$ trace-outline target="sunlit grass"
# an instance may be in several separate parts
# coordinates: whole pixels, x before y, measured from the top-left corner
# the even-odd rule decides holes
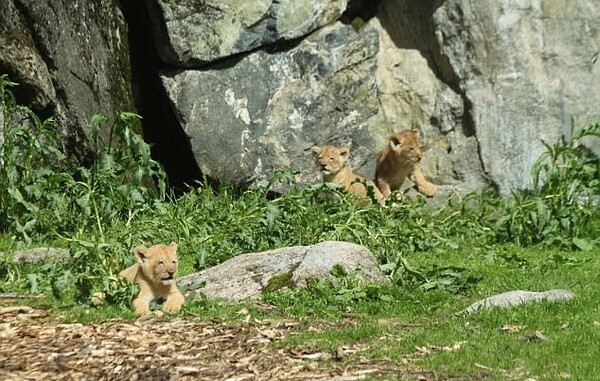
[[[481,273],[482,279],[467,297],[444,292],[424,293],[416,291],[396,294],[392,301],[373,301],[338,307],[341,311],[335,318],[342,325],[314,332],[306,331],[285,340],[280,346],[300,347],[306,346],[329,350],[358,343],[367,344],[368,350],[360,355],[376,360],[387,359],[401,363],[408,361],[413,365],[437,372],[441,376],[474,378],[477,373],[495,380],[518,379],[596,379],[600,371],[600,364],[595,360],[600,353],[597,343],[600,338],[600,308],[597,303],[600,297],[600,290],[597,286],[600,276],[600,249],[584,253],[553,250],[549,252],[540,248],[526,249],[513,246],[502,246],[493,248],[514,259],[492,264],[483,257],[459,256],[454,252],[434,257],[419,256],[418,263],[424,266],[431,266],[437,261],[448,261]],[[537,291],[547,290],[553,288],[567,288],[577,294],[573,301],[549,303],[528,303],[514,308],[485,310],[471,315],[455,314],[476,300],[501,292],[518,289]],[[297,297],[293,295],[288,299],[280,299],[284,309]],[[300,306],[295,305],[290,311],[305,317]],[[345,322],[343,315],[348,313],[348,306],[352,312],[351,323]],[[320,301],[311,302],[304,299],[305,309],[309,309]],[[564,266],[565,257],[570,264]]]

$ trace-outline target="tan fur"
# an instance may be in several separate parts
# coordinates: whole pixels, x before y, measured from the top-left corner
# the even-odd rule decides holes
[[[317,146],[313,147],[312,151],[314,159],[319,168],[322,172],[324,182],[328,182],[335,183],[342,186],[351,194],[357,197],[359,205],[366,206],[371,203],[365,185],[372,187],[376,200],[381,203],[383,202],[383,196],[373,182],[353,172],[350,168],[346,166],[350,153],[349,148],[345,147],[338,148],[327,144],[327,146]]]
[[[399,189],[404,181],[407,177],[416,184],[417,190],[427,196],[432,197],[436,191],[436,186],[430,182],[426,180],[418,164],[421,159],[421,148],[419,142],[417,130],[412,130],[394,133],[389,138],[389,143],[378,155],[376,165],[376,174],[375,181],[379,189],[386,199],[392,192]]]
[[[177,269],[177,243],[171,243],[170,245],[158,244],[147,248],[143,246],[135,247],[134,252],[137,263],[120,272],[120,276],[124,277],[130,281],[139,284],[140,288],[140,292],[134,300],[133,305],[134,312],[141,315],[146,314],[150,312],[149,305],[151,301],[161,299],[165,300],[163,307],[164,312],[174,313],[178,312],[184,303],[184,297],[177,287],[175,280],[175,276]]]

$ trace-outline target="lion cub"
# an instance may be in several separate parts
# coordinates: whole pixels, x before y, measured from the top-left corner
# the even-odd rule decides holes
[[[172,243],[168,245],[158,244],[147,248],[143,246],[139,246],[134,249],[134,253],[137,260],[137,263],[120,272],[120,276],[124,277],[130,281],[139,284],[140,288],[140,292],[133,302],[133,308],[135,313],[142,315],[150,312],[149,305],[151,301],[161,299],[165,300],[163,308],[164,312],[174,313],[178,312],[184,303],[184,297],[177,287],[175,281],[175,274],[177,270],[177,243]]]
[[[383,203],[383,196],[373,182],[353,172],[346,164],[349,158],[350,149],[346,147],[339,148],[330,145],[324,146],[315,146],[312,150],[313,156],[316,163],[322,172],[324,182],[331,182],[342,186],[351,194],[357,196],[359,205],[364,206],[370,205],[371,201],[368,197],[368,193],[366,185],[372,187],[376,199],[379,203]]]
[[[407,177],[416,184],[417,190],[427,196],[432,197],[436,191],[436,186],[425,179],[418,164],[421,159],[421,151],[418,136],[418,132],[415,130],[396,132],[389,137],[389,145],[379,152],[377,157],[375,181],[379,189],[385,198],[389,197],[392,191],[399,190],[406,177]]]

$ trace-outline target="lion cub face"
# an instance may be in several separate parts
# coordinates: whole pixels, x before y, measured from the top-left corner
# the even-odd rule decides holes
[[[177,243],[172,243],[168,245],[158,244],[147,248],[143,246],[139,246],[134,249],[135,256],[142,272],[148,280],[154,283],[165,285],[170,285],[174,282],[177,269]]]
[[[328,176],[337,173],[344,168],[349,157],[349,149],[345,147],[338,148],[338,147],[328,145],[320,147],[319,146],[313,147],[312,151],[315,162],[324,175]]]
[[[399,159],[405,162],[414,163],[421,161],[421,151],[418,136],[418,132],[415,130],[406,131],[398,132],[390,136],[389,141],[390,148]]]

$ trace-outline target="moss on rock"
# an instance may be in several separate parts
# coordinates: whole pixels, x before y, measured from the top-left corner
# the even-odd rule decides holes
[[[267,284],[262,291],[268,292],[272,292],[287,288],[291,289],[296,287],[292,279],[293,273],[290,271],[284,272],[276,275],[270,278]]]

